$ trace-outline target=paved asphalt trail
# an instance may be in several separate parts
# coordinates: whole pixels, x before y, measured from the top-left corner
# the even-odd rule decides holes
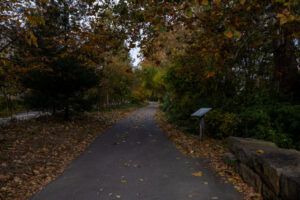
[[[26,120],[39,117],[41,116],[51,114],[46,112],[33,111],[29,111],[29,112],[18,113],[13,115],[13,118],[18,121]],[[7,123],[11,121],[11,118],[9,117],[7,118],[0,118],[0,125],[6,124]]]
[[[105,200],[119,199],[126,200],[189,200],[193,199],[202,200],[218,199],[223,200],[238,200],[242,199],[242,195],[235,191],[232,185],[228,183],[222,183],[220,179],[209,168],[205,160],[189,158],[183,155],[174,147],[173,143],[165,138],[165,134],[157,127],[152,116],[157,108],[157,104],[152,104],[137,111],[128,118],[120,121],[102,135],[96,139],[94,143],[79,157],[72,163],[58,179],[47,185],[44,189],[33,196],[31,200],[94,200],[98,199]],[[199,177],[192,176],[192,173],[202,171],[203,175]]]

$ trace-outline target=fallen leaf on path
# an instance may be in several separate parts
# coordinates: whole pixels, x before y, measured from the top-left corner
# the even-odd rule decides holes
[[[173,141],[177,149],[181,151],[185,155],[195,158],[208,158],[210,167],[217,171],[222,178],[225,184],[227,180],[240,187],[235,189],[242,191],[244,195],[244,199],[258,200],[262,200],[261,196],[256,198],[251,197],[251,194],[255,192],[254,188],[250,186],[243,182],[242,178],[235,172],[233,167],[226,165],[223,161],[223,153],[229,151],[224,140],[216,140],[211,138],[207,138],[201,142],[199,141],[199,137],[191,134],[185,134],[183,128],[170,124],[167,119],[165,115],[162,111],[158,110],[155,114],[155,118],[156,122],[160,127],[166,134],[167,138]],[[198,163],[195,165],[203,166],[203,164]],[[205,183],[208,184],[208,182]]]
[[[120,181],[123,183],[127,183],[127,180],[123,179]]]
[[[120,145],[120,142],[114,142],[113,145]]]
[[[259,153],[263,154],[264,152],[264,151],[260,149],[261,150],[256,151]]]
[[[255,200],[259,200],[261,197],[262,196],[258,193],[251,193],[250,196],[251,199]]]
[[[200,177],[202,176],[202,172],[200,171],[201,172],[192,173],[193,176]]]
[[[236,183],[238,181],[234,178],[228,178],[227,180],[233,183]]]
[[[223,171],[217,173],[221,176],[225,176],[225,172]]]
[[[116,195],[116,198],[119,199],[121,198],[121,195]]]
[[[125,167],[129,167],[131,165],[127,163],[124,163],[124,164]]]
[[[234,186],[235,189],[240,192],[242,189],[240,186]]]
[[[208,182],[206,181],[203,183],[206,185],[208,185]]]
[[[22,181],[19,177],[15,177],[14,180],[16,183],[21,183]]]

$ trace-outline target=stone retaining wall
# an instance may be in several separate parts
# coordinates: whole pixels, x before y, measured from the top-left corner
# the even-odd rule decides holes
[[[295,150],[290,150],[278,148],[274,143],[268,142],[247,138],[229,137],[229,147],[232,153],[227,153],[223,156],[225,162],[234,166],[245,182],[254,187],[263,196],[264,200],[300,200],[300,152]]]

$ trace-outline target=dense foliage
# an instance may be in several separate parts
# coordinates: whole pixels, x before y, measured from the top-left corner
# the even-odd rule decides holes
[[[300,2],[296,0],[188,0],[184,1],[172,0],[128,0],[124,1],[64,0],[34,0],[8,1],[0,2],[0,74],[1,100],[11,115],[13,108],[13,100],[25,99],[31,107],[41,109],[64,110],[67,118],[69,109],[76,110],[85,110],[96,105],[98,109],[127,102],[139,102],[145,100],[163,101],[163,108],[170,120],[196,131],[199,122],[189,116],[200,107],[213,107],[207,118],[207,134],[217,138],[222,138],[232,135],[270,140],[283,147],[300,149],[299,125],[300,77],[299,71],[300,53]],[[144,60],[139,67],[133,70],[129,50],[137,45],[140,47]]]
[[[207,116],[207,133],[212,137],[223,138],[231,135],[264,139],[276,142],[280,147],[295,148],[300,149],[300,140],[298,132],[300,130],[299,117],[300,86],[299,61],[300,2],[292,0],[275,0],[261,1],[257,0],[193,1],[150,1],[140,5],[132,5],[128,9],[134,17],[138,11],[143,16],[136,19],[138,23],[146,22],[143,31],[148,36],[142,40],[143,52],[149,62],[160,69],[165,69],[164,82],[167,90],[163,108],[170,120],[195,131],[198,127],[198,120],[190,118],[190,114],[201,107],[212,107],[213,111]],[[152,15],[155,11],[159,16]]]
[[[127,37],[124,31],[125,27],[120,27],[118,17],[111,14],[115,4],[110,2],[58,0],[24,0],[20,1],[5,1],[0,3],[1,12],[0,23],[0,81],[1,93],[0,98],[2,111],[7,110],[9,115],[19,111],[16,100],[21,101],[24,109],[34,109],[55,112],[64,111],[66,120],[69,116],[70,110],[81,111],[93,108],[96,104],[98,109],[104,106],[108,107],[117,104],[124,103],[130,98],[133,75],[128,45],[126,41]]]
[[[146,99],[152,101],[162,101],[164,97],[165,91],[165,86],[163,78],[164,74],[164,70],[158,67],[151,65],[151,63],[143,62],[140,69],[136,69],[135,72],[135,86],[133,89],[133,97],[136,101],[140,101],[144,99]]]

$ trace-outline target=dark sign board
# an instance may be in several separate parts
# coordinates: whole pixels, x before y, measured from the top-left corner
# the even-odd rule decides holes
[[[202,117],[213,108],[202,108],[200,109],[191,115],[191,116],[196,117]]]

